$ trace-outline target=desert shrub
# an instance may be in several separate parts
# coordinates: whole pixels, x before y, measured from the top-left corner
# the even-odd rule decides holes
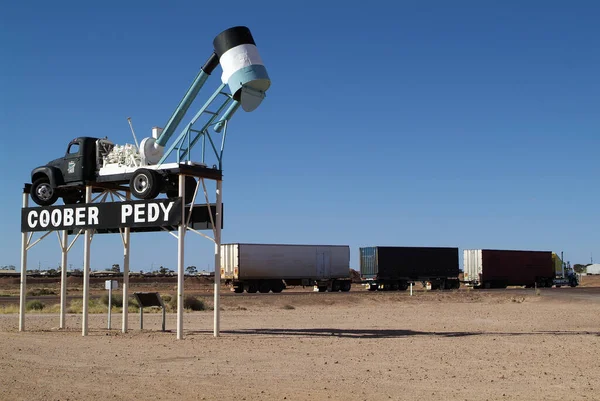
[[[177,297],[172,297],[166,304],[167,307],[172,311],[176,311],[177,309]]]
[[[206,305],[205,305],[204,301],[193,296],[186,296],[184,299],[184,307],[185,309],[189,309],[193,311],[201,311],[206,309]]]
[[[53,295],[57,294],[53,290],[45,288],[37,288],[39,289],[34,289],[27,292],[27,296],[32,296],[49,295]]]
[[[103,313],[107,312],[106,306],[101,303],[98,299],[90,298],[88,304],[88,313],[92,314]],[[83,313],[83,300],[80,299],[76,299],[71,301],[67,310],[68,313]]]
[[[166,295],[161,295],[161,297],[164,303],[168,303],[171,302],[172,298],[172,296],[168,294],[164,294]]]
[[[117,295],[113,294],[111,298],[112,307],[122,307],[123,305],[123,300],[121,295]],[[104,293],[100,298],[100,303],[104,305],[108,306],[108,301],[109,297],[107,293]]]
[[[45,306],[44,303],[38,300],[31,300],[26,303],[26,310],[30,311],[31,310],[40,310],[44,309]]]
[[[295,308],[294,306],[287,304],[283,306],[282,309],[289,310],[294,310]]]
[[[200,311],[207,310],[207,307],[204,301],[195,297],[191,295],[187,295],[184,299],[184,309],[188,309],[194,311]],[[165,302],[168,311],[173,311],[173,312],[177,311],[177,297],[173,297],[167,302],[169,303]]]
[[[0,306],[0,314],[13,314],[20,313],[20,310],[19,305],[6,305],[4,306]]]

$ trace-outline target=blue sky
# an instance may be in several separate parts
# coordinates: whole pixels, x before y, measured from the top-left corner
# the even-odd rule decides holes
[[[600,102],[600,4],[593,1],[437,1],[431,1],[318,2],[64,2],[4,2],[0,16],[0,165],[2,173],[0,265],[20,265],[20,222],[21,190],[32,169],[64,154],[68,142],[76,136],[105,136],[119,144],[133,142],[126,119],[131,116],[138,138],[149,136],[151,127],[164,125],[211,51],[214,36],[230,26],[247,25],[252,31],[273,83],[266,100],[254,113],[237,112],[229,127],[224,164],[224,242],[343,244],[351,245],[351,266],[357,268],[360,245],[453,246],[461,248],[528,249],[562,251],[571,263],[589,263],[591,254],[600,261],[598,229]],[[149,271],[161,265],[176,269],[176,240],[166,233],[133,235],[131,269]],[[120,237],[97,235],[92,244],[92,269],[102,269],[123,261]],[[187,235],[186,263],[205,269],[215,266],[211,242],[195,235]],[[29,267],[56,267],[61,259],[56,236],[50,236],[29,251]],[[219,82],[220,66],[192,108],[197,110]],[[71,250],[69,264],[82,267],[82,241]]]

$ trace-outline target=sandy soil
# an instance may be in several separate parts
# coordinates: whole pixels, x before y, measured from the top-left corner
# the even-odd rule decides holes
[[[430,399],[455,400],[600,400],[600,290],[581,288],[543,289],[538,296],[533,290],[485,292],[467,291],[419,293],[412,297],[405,293],[301,293],[284,296],[273,294],[251,297],[242,294],[222,299],[222,337],[212,337],[212,311],[185,313],[185,338],[178,342],[174,331],[160,332],[160,315],[145,313],[144,330],[140,332],[138,316],[130,313],[130,333],[106,330],[106,315],[90,315],[90,336],[81,337],[80,315],[69,315],[67,331],[58,331],[58,315],[27,314],[26,332],[18,333],[18,315],[0,315],[0,400],[135,400],[146,399],[169,400],[315,400],[326,399],[347,400]],[[168,314],[167,329],[175,330],[176,315]],[[120,327],[120,315],[113,315],[113,327]]]

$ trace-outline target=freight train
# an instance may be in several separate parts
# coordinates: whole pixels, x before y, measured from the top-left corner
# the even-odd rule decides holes
[[[458,289],[461,283],[476,288],[504,288],[508,286],[545,287],[568,285],[574,287],[578,284],[576,275],[571,270],[565,274],[560,260],[561,270],[556,267],[559,259],[552,252],[538,251],[495,250],[484,249],[463,251],[464,273],[461,281],[459,265],[459,249],[448,247],[418,247],[374,246],[359,248],[360,258],[360,281],[369,291],[404,291],[411,285],[419,282],[429,289]],[[316,291],[325,292],[350,291],[352,280],[350,273],[350,247],[343,245],[295,245],[273,244],[236,244],[221,244],[221,278],[237,293],[257,293],[280,292],[288,286],[314,286]]]

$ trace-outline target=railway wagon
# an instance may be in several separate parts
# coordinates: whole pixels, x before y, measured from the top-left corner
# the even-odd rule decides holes
[[[233,243],[221,245],[221,277],[237,293],[245,292],[256,293],[280,292],[288,286],[314,286],[319,292],[332,291],[349,291],[351,287],[350,269],[349,265],[350,255],[349,246],[341,245],[310,245]]]
[[[406,290],[410,283],[420,282],[431,285],[431,289],[452,289],[459,288],[459,267],[458,248],[444,247],[407,247],[385,246],[360,247],[360,270],[363,281],[371,291],[380,290]]]
[[[479,249],[468,249],[463,251],[464,273],[464,281],[469,285],[479,288],[504,288],[508,286],[545,287],[552,287],[555,276],[555,265],[551,251],[503,250]]]

